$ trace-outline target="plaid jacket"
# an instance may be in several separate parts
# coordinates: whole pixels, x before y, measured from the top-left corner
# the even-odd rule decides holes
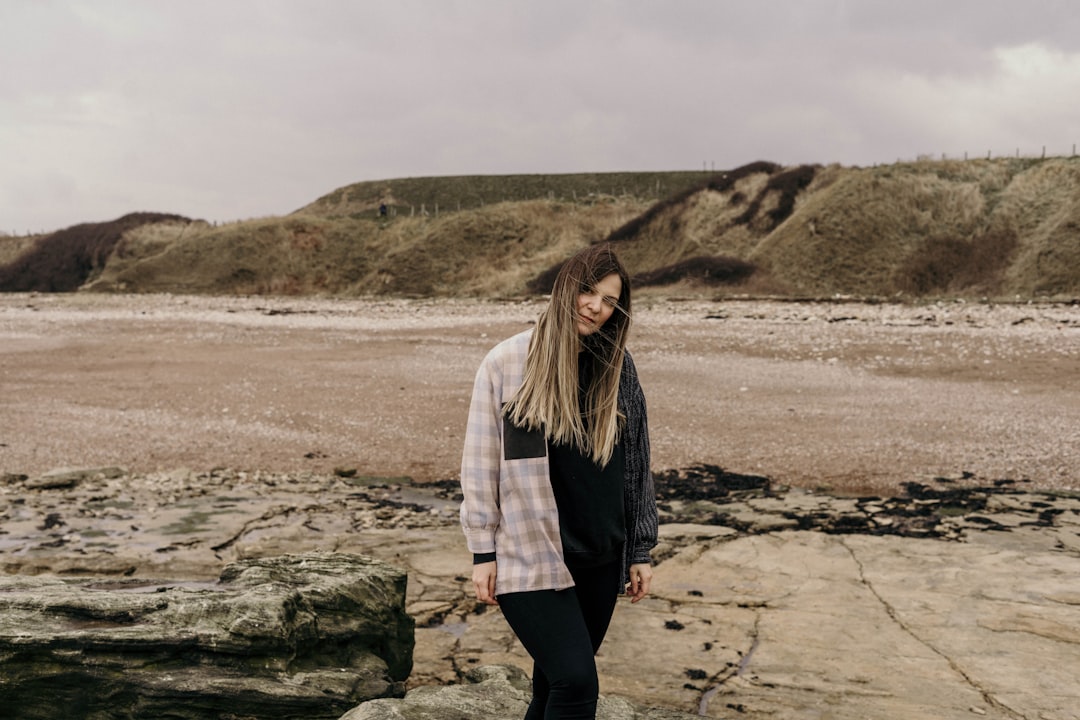
[[[469,549],[473,554],[497,553],[496,594],[547,589],[564,589],[575,584],[563,560],[558,512],[550,481],[546,439],[542,432],[530,432],[515,427],[504,418],[502,411],[521,385],[524,366],[532,330],[528,330],[500,343],[488,353],[476,375],[467,424],[461,472],[463,497],[460,516]],[[651,473],[644,399],[632,360],[626,353],[618,399],[628,421],[623,436],[626,459],[626,478],[624,482],[624,507],[627,527],[623,569],[624,580],[628,580],[629,564],[650,562],[649,551],[657,542],[657,513]]]

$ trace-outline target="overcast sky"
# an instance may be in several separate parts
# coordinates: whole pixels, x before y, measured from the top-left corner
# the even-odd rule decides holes
[[[1080,137],[1080,2],[1061,0],[380,0],[0,0],[0,232],[48,231],[145,209],[219,221],[285,214],[343,185],[363,180],[436,175],[723,169],[754,161],[871,165],[926,155],[1047,154],[1071,154]]]

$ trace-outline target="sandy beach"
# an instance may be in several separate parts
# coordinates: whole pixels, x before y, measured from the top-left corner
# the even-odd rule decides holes
[[[501,339],[528,328],[542,307],[540,301],[380,300],[149,295],[0,295],[0,472],[33,475],[61,467],[118,466],[133,472],[223,467],[290,472],[354,469],[361,475],[411,478],[417,482],[456,478],[465,416],[475,370],[487,350]],[[1080,488],[1080,307],[1073,305],[939,303],[928,305],[681,300],[646,296],[638,299],[631,346],[649,402],[654,470],[708,463],[736,472],[763,474],[779,483],[844,492],[886,493],[933,477],[1030,480],[1034,487]]]

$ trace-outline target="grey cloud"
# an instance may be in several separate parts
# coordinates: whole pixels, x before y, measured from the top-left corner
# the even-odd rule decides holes
[[[1060,53],[1080,53],[1080,16],[1067,0],[908,0],[679,1],[623,0],[520,2],[485,0],[296,3],[288,0],[189,0],[180,4],[103,0],[86,3],[57,2],[0,5],[0,62],[21,71],[0,75],[0,143],[6,158],[0,173],[0,230],[28,225],[43,230],[145,208],[222,220],[287,212],[340,185],[360,180],[413,175],[699,168],[704,163],[726,168],[749,161],[875,163],[931,152],[961,153],[968,142],[1004,147],[1080,135],[1076,115],[1035,93],[1025,116],[1045,119],[1039,128],[1023,122],[994,100],[1002,75],[996,50],[1037,42]],[[1073,78],[1059,78],[1066,96]]]

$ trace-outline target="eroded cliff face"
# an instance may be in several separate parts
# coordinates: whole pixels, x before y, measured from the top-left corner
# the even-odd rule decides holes
[[[406,573],[384,562],[356,555],[317,552],[235,562],[226,566],[216,582],[189,582],[131,577],[112,578],[37,576],[0,576],[0,705],[11,718],[173,718],[192,720],[227,717],[335,718],[364,700],[402,695],[412,664],[413,620],[405,611]]]

